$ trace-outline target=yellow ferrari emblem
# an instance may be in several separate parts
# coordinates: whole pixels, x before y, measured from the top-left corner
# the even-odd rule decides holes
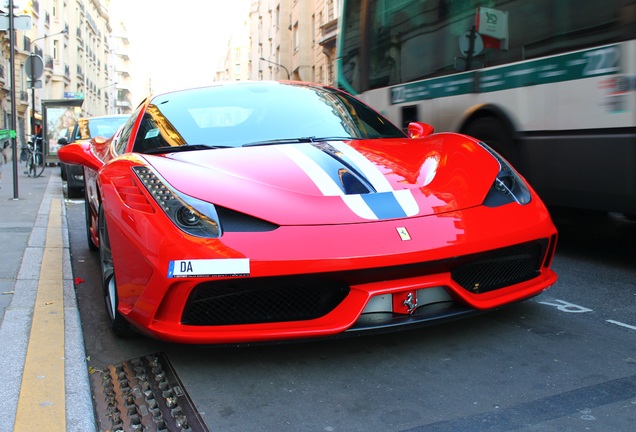
[[[405,227],[400,227],[396,228],[401,240],[406,241],[411,240],[411,239],[410,235]]]

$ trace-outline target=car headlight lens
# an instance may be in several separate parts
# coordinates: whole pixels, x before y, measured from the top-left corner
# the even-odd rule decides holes
[[[182,193],[173,188],[162,178],[148,167],[137,166],[132,169],[139,179],[161,208],[177,227],[190,235],[207,238],[219,238],[222,234],[218,215],[214,205]]]
[[[499,172],[483,204],[490,207],[495,207],[514,202],[521,205],[528,204],[531,200],[531,195],[528,187],[524,181],[520,176],[505,159],[483,142],[479,144],[492,155],[498,162],[500,166]]]

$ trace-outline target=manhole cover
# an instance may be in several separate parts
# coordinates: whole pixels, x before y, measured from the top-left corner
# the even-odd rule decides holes
[[[91,373],[91,383],[93,390],[97,424],[100,432],[136,431],[187,432],[209,432],[182,384],[164,353],[157,353],[116,364]]]

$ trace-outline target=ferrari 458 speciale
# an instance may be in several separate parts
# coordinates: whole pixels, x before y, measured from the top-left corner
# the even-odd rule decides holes
[[[57,154],[62,162],[84,165],[86,188],[86,222],[89,245],[99,251],[104,297],[113,330],[122,336],[134,330],[167,341],[206,344],[234,344],[355,334],[365,331],[389,331],[488,310],[533,297],[550,287],[558,278],[550,267],[558,236],[545,205],[513,167],[483,142],[456,133],[434,133],[432,126],[415,121],[405,132],[356,98],[332,87],[294,82],[234,82],[153,95],[142,102],[113,138],[68,144]]]

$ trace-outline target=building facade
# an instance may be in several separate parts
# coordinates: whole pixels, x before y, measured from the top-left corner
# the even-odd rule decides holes
[[[249,20],[249,53],[246,65],[249,71],[249,80],[283,80],[288,79],[313,82],[330,85],[335,83],[335,69],[336,37],[338,29],[339,0],[259,0],[252,3]]]
[[[19,145],[23,145],[34,130],[34,124],[42,121],[42,100],[84,100],[76,109],[76,116],[93,116],[125,111],[128,98],[125,77],[120,80],[119,71],[115,66],[117,55],[111,48],[111,37],[112,31],[108,13],[110,0],[14,0],[15,14],[19,16],[30,15],[32,26],[28,29],[15,28],[12,38],[9,29],[0,29],[0,40],[2,44],[2,58],[0,62],[0,104],[2,129],[10,129],[12,122],[12,98],[15,98],[16,136]],[[31,82],[32,70],[26,70],[25,65],[40,62],[27,60],[31,55],[42,58],[43,70],[41,75]],[[12,71],[15,78],[15,86],[11,91]],[[13,51],[13,63],[11,63],[11,51]]]

